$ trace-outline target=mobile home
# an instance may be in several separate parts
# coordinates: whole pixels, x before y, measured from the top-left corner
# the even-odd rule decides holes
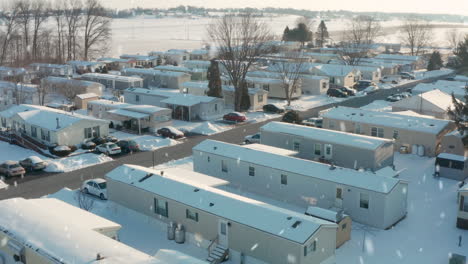
[[[212,177],[180,169],[170,169],[162,171],[158,171],[135,165],[123,165],[113,170],[106,175],[109,200],[165,223],[173,222],[184,227],[188,241],[211,251],[215,247],[219,249],[221,259],[227,253],[235,263],[307,264],[333,263],[336,240],[336,224],[264,203],[211,187]],[[190,174],[190,179],[177,176],[178,174]],[[209,262],[216,261],[216,256],[210,254]]]
[[[136,76],[140,77],[144,80],[143,85],[144,88],[148,88],[152,87],[161,88],[180,89],[182,83],[192,80],[190,74],[182,72],[165,71],[161,71],[152,69],[128,68],[123,70],[122,69],[122,74],[126,76]]]
[[[138,77],[132,77],[109,74],[89,73],[81,75],[81,79],[97,82],[103,84],[107,88],[117,90],[122,90],[133,87],[143,87],[143,79]]]
[[[193,148],[193,163],[195,171],[223,179],[237,186],[250,192],[256,193],[306,208],[312,205],[326,209],[335,208],[341,209],[355,221],[382,229],[390,228],[407,215],[407,192],[408,184],[400,179],[386,175],[398,176],[396,172],[389,171],[381,172],[358,171],[292,157],[290,155],[291,151],[264,145],[255,144],[242,146],[211,140],[206,140]]]
[[[367,136],[325,129],[310,127],[279,122],[270,122],[260,128],[261,136],[261,144],[298,151],[298,157],[331,164],[342,167],[357,169],[361,168],[366,169],[377,170],[387,166],[393,166],[393,155],[394,151],[393,140],[383,139]]]

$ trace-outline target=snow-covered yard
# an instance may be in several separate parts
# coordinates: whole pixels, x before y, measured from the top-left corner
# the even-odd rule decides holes
[[[47,161],[48,163],[47,167],[44,170],[48,172],[68,172],[99,164],[107,162],[114,160],[113,159],[103,154],[86,153],[84,154],[50,160]]]
[[[9,185],[5,183],[1,180],[0,181],[0,190],[3,189],[8,188]]]
[[[37,156],[43,159],[49,159],[46,157],[42,156],[36,152],[32,150],[23,148],[16,145],[7,143],[8,142],[0,141],[0,163],[2,163],[8,160],[18,161],[21,160],[25,159],[30,156]]]
[[[291,101],[290,109],[295,110],[302,111],[317,107],[328,104],[340,102],[345,100],[348,98],[341,98],[331,97],[324,95],[302,95],[299,99]],[[286,107],[288,101],[276,99],[268,99],[268,103],[274,104],[279,106]]]
[[[175,145],[181,143],[180,141],[160,137],[151,135],[140,135],[132,134],[120,131],[113,130],[109,131],[111,136],[114,136],[120,140],[129,139],[134,140],[140,147],[141,151],[152,151],[164,147]]]

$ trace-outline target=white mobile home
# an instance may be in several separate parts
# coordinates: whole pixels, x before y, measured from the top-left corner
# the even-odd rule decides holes
[[[38,75],[47,76],[49,76],[68,77],[73,75],[73,71],[72,66],[65,64],[64,65],[60,64],[35,63],[29,65],[29,68]]]
[[[198,49],[190,51],[189,59],[192,60],[210,60],[210,53],[209,49]]]
[[[417,113],[423,115],[431,116],[435,118],[442,119],[450,119],[448,113],[448,109],[453,109],[454,105],[453,104],[452,96],[441,91],[437,89],[426,92],[414,95],[414,96],[406,98],[392,104],[392,112],[408,111],[409,110]]]
[[[268,92],[268,97],[275,98],[286,99],[286,96],[284,86],[284,82],[279,79],[266,78],[250,77],[246,77],[247,84],[249,88],[263,89]],[[296,87],[292,87],[292,84],[289,84],[290,89],[295,89],[290,98],[295,99],[299,98],[302,94],[301,84],[299,82]],[[225,83],[226,85],[230,85],[229,83]]]
[[[49,93],[59,94],[65,96],[69,95],[78,94],[93,93],[101,96],[105,88],[103,84],[96,82],[82,80],[78,80],[60,77],[49,76],[41,80],[41,84],[47,87]]]
[[[151,88],[149,87],[161,88],[180,89],[182,83],[192,80],[190,74],[182,72],[176,72],[162,71],[151,69],[129,68],[122,70],[122,74],[126,76],[139,76],[144,80],[143,85],[144,88]]]
[[[270,122],[260,128],[261,136],[261,144],[297,151],[298,157],[321,162],[333,164],[337,166],[356,169],[362,168],[365,169],[377,170],[387,166],[393,166],[393,140],[384,139],[354,134],[331,130],[310,127],[279,122]]]
[[[437,89],[445,93],[450,95],[454,94],[455,97],[460,100],[463,101],[465,100],[464,97],[466,94],[465,88],[467,83],[463,81],[454,81],[438,80],[437,82],[433,83],[420,83],[413,88],[412,91],[413,94],[418,94],[426,92]]]
[[[440,153],[441,141],[444,135],[456,128],[452,121],[416,116],[403,115],[394,113],[372,111],[346,107],[337,107],[328,111],[323,114],[323,127],[327,129],[359,134],[376,137],[391,139],[395,139],[395,150],[400,150],[401,146],[411,151],[418,152],[415,148],[419,148],[419,154],[433,157]]]
[[[207,71],[203,69],[190,69],[186,67],[169,65],[162,65],[154,67],[155,70],[171,72],[181,72],[192,75],[191,76],[191,80],[194,81],[203,81],[207,80]]]
[[[135,61],[135,66],[137,66],[145,68],[151,68],[157,65],[158,61],[158,57],[154,56],[138,55],[134,55],[127,54],[119,56],[122,59],[129,59]]]
[[[136,65],[136,61],[132,59],[109,58],[101,58],[97,60],[102,63],[106,66],[108,70],[120,71],[125,68],[134,68]]]
[[[195,171],[227,180],[240,188],[299,206],[306,208],[312,205],[327,209],[336,208],[344,210],[354,221],[384,229],[391,227],[407,215],[407,183],[389,175],[397,176],[396,172],[388,173],[360,171],[328,165],[289,156],[291,151],[263,145],[255,144],[242,146],[211,140],[206,140],[193,148],[193,159]]]
[[[5,119],[5,125],[9,125],[12,130],[29,137],[47,146],[64,145],[68,146],[81,144],[84,140],[96,137],[108,135],[109,127],[109,122],[107,121],[77,114],[54,109],[47,107],[28,105],[21,105],[11,109],[7,109],[4,114],[11,116]],[[0,111],[0,116],[5,116]]]
[[[170,169],[162,172],[135,165],[123,165],[106,174],[109,200],[165,223],[174,222],[184,227],[188,241],[208,250],[211,254],[210,240],[218,249],[221,257],[227,252],[234,263],[308,264],[333,263],[336,240],[336,224],[237,195],[211,187],[212,177],[178,169]],[[209,263],[218,263],[215,256],[210,254]],[[178,174],[189,174],[191,178],[177,177]]]
[[[361,79],[361,73],[353,68],[349,66],[329,64],[324,64],[320,65],[317,65],[312,68],[311,69],[312,74],[316,75],[325,76],[329,77],[331,84],[334,84],[347,87],[352,87],[355,83]]]
[[[82,74],[92,72],[94,72],[101,67],[105,66],[106,65],[102,62],[98,61],[99,62],[93,61],[68,61],[67,64],[72,66],[73,72],[76,74]]]
[[[419,56],[400,55],[396,54],[378,54],[378,55],[373,58],[373,59],[382,61],[388,63],[398,63],[402,65],[400,70],[405,71],[409,71],[421,69],[426,67],[423,57]]]
[[[69,263],[99,263],[126,264],[130,263],[149,264],[198,264],[207,263],[181,253],[175,254],[173,260],[159,257],[159,252],[153,257],[119,242],[117,233],[122,226],[118,224],[56,199],[46,198],[26,200],[23,197],[0,201],[0,210],[2,214],[0,221],[0,240],[5,242],[0,244],[0,260],[6,264],[19,263],[46,264]]]
[[[24,68],[18,68],[12,67],[0,66],[0,80],[4,81],[8,81],[15,82],[15,83],[20,82],[29,83],[31,80],[33,76],[32,77],[33,74],[29,72]]]
[[[185,94],[157,89],[152,90],[140,88],[131,88],[124,91],[125,102],[139,105],[143,104],[148,105],[152,105],[172,109],[172,118],[175,119],[188,121],[201,120],[209,120],[221,116],[224,112],[224,100],[220,98],[205,96],[197,96],[189,94]]]
[[[329,87],[330,81],[329,77],[307,74],[300,74],[299,80],[300,86],[303,94],[312,95],[321,95],[326,93]],[[249,77],[270,78],[275,79],[282,79],[282,74],[277,72],[261,71],[252,71],[247,73],[248,78]]]
[[[462,155],[458,155],[446,153],[442,153],[437,156],[435,164],[439,166],[439,176],[452,179],[459,181],[463,181],[468,178],[468,157]]]
[[[103,84],[107,88],[117,90],[122,90],[133,87],[143,87],[143,79],[138,77],[132,77],[110,74],[90,73],[86,73],[81,75],[81,79],[96,82]]]

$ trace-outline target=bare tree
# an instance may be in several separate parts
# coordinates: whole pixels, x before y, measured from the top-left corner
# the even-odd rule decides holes
[[[65,36],[67,51],[67,60],[72,60],[76,59],[77,55],[77,46],[78,44],[77,39],[77,35],[80,27],[82,6],[82,2],[74,0],[63,0],[63,14],[65,22],[66,31]]]
[[[31,14],[33,22],[32,46],[31,48],[32,58],[33,60],[37,60],[39,56],[38,52],[39,50],[39,36],[41,32],[41,28],[44,22],[48,19],[49,9],[49,3],[43,0],[36,0],[32,3],[31,8]]]
[[[79,190],[75,193],[75,197],[74,198],[80,208],[86,211],[91,211],[94,207],[94,200],[90,195],[86,194]]]
[[[274,71],[278,73],[282,82],[283,89],[285,93],[285,97],[287,101],[287,105],[290,106],[293,95],[297,92],[297,88],[301,85],[301,75],[303,70],[304,60],[302,60],[302,53],[298,52],[291,52],[284,55],[289,59],[276,62],[273,66]]]
[[[28,60],[30,56],[30,38],[29,40],[30,34],[31,10],[31,5],[32,7],[30,0],[17,0],[17,3],[19,11],[18,18],[18,22],[22,31],[23,39],[23,58],[24,60]]]
[[[104,9],[98,0],[86,0],[84,7],[84,47],[83,45],[84,53],[84,60],[88,60],[89,55],[96,51],[95,47],[106,47],[106,42],[110,39],[111,33],[110,27],[111,19],[107,17]]]
[[[449,46],[452,50],[455,50],[462,39],[463,39],[462,34],[458,31],[459,30],[455,28],[446,32],[446,35]]]
[[[12,36],[18,25],[18,19],[20,10],[18,2],[12,2],[10,6],[5,5],[2,10],[7,10],[10,12],[5,12],[3,13],[5,22],[5,27],[4,25],[5,30],[3,36],[1,49],[0,61],[0,65],[3,65],[5,62],[8,49],[9,51],[9,47],[12,37]]]
[[[338,46],[338,54],[342,62],[347,65],[357,65],[364,57],[368,56],[372,45],[375,41],[377,37],[381,34],[382,30],[380,23],[374,17],[368,16],[357,16],[350,21],[343,35],[341,43]]]
[[[430,24],[426,22],[416,19],[412,18],[408,18],[403,24],[400,29],[401,33],[401,37],[403,44],[408,46],[410,49],[410,55],[415,56],[420,55],[424,47],[430,45],[431,41],[432,34],[432,29]]]
[[[212,24],[208,25],[207,30],[208,35],[212,42],[214,42],[218,50],[219,63],[225,68],[227,76],[230,80],[235,89],[235,111],[242,111],[241,102],[246,89],[243,89],[246,84],[245,78],[248,71],[255,61],[257,56],[268,53],[269,48],[265,43],[273,39],[269,29],[267,25],[251,14],[247,13],[240,16],[226,15],[219,19],[216,19]]]

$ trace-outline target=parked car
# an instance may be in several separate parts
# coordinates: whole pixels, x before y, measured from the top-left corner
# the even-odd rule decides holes
[[[290,110],[284,114],[282,118],[282,122],[291,123],[300,124],[302,121],[301,116],[300,118],[299,112],[292,110]]]
[[[353,88],[357,90],[357,91],[361,91],[369,87],[370,86],[375,86],[377,85],[373,82],[369,80],[360,80],[354,84]]]
[[[396,102],[401,100],[403,98],[400,95],[396,94],[392,95],[391,95],[386,98],[386,101],[392,102]]]
[[[136,152],[140,151],[140,146],[133,140],[125,139],[127,140],[121,140],[116,143],[121,149],[121,151],[125,153]]]
[[[90,141],[85,141],[87,142],[82,143],[81,148],[84,149],[95,149],[96,145],[94,142]]]
[[[244,138],[244,142],[247,144],[256,143],[260,143],[260,133],[256,133],[257,134],[250,135],[248,135]]]
[[[363,92],[365,92],[367,94],[371,94],[376,92],[380,89],[379,88],[378,86],[370,86],[363,90]]]
[[[273,104],[267,104],[263,106],[263,111],[269,113],[284,113],[285,111],[285,109],[277,106]]]
[[[169,126],[165,127],[163,127],[157,130],[157,134],[160,136],[167,138],[178,139],[182,138],[186,135],[183,132],[173,127]]]
[[[414,80],[415,78],[416,77],[412,74],[408,72],[402,72],[398,74],[401,76],[401,79]]]
[[[100,145],[101,145],[108,142],[107,141],[105,138],[101,137],[96,137],[90,140],[97,145],[97,146]]]
[[[247,120],[247,117],[242,113],[236,112],[232,112],[223,116],[223,120],[225,121],[236,122],[243,122]]]
[[[6,176],[7,177],[20,176],[24,175],[26,171],[25,170],[18,162],[9,160],[10,161],[6,161],[0,165],[0,174],[2,174]]]
[[[322,128],[323,126],[323,118],[317,117],[312,117],[314,118],[309,118],[305,120],[302,121],[302,124],[308,126]]]
[[[121,153],[121,149],[118,145],[114,143],[109,142],[97,146],[96,149],[98,151],[107,155],[114,155],[119,154]]]
[[[42,170],[47,166],[47,162],[43,160],[37,156],[31,156],[19,162],[19,164],[24,168],[29,171],[33,171]]]
[[[82,193],[89,194],[97,196],[102,200],[106,200],[107,198],[107,187],[106,180],[105,180],[101,178],[97,178],[95,179],[87,180],[83,182],[81,189]]]
[[[327,90],[327,95],[333,97],[345,98],[348,97],[347,93],[344,92],[338,89],[332,88],[331,88]]]
[[[398,94],[403,98],[407,98],[412,96],[413,95],[409,92],[405,92]]]
[[[398,84],[401,79],[401,76],[399,75],[389,75],[382,77],[380,81],[380,82],[385,83],[387,83]]]
[[[356,93],[357,92],[353,89],[345,87],[339,87],[338,89],[343,92],[347,94],[349,96],[354,96]]]
[[[114,136],[110,136],[110,135],[103,138],[107,141],[105,142],[110,142],[114,143],[118,142],[118,138]]]

